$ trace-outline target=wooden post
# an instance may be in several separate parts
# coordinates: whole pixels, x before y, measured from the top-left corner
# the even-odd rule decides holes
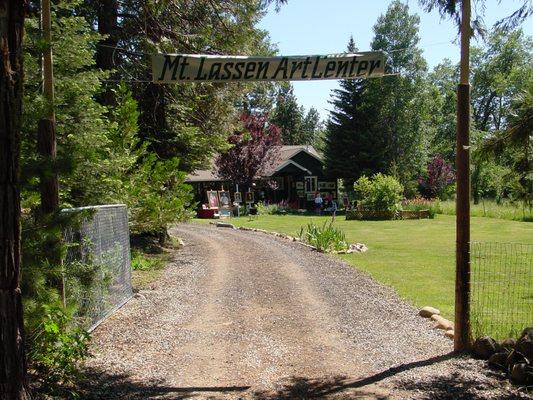
[[[466,351],[470,346],[471,341],[470,320],[470,141],[469,137],[470,125],[470,96],[469,73],[469,48],[471,32],[470,21],[471,8],[470,0],[462,0],[461,37],[460,82],[458,86],[457,97],[457,150],[456,159],[457,181],[456,218],[456,273],[455,296],[455,326],[454,351]]]
[[[41,5],[41,14],[42,36],[46,46],[43,52],[43,93],[45,98],[49,103],[47,109],[47,118],[54,119],[54,110],[53,106],[54,98],[53,71],[52,56],[51,19],[50,0],[42,0]]]
[[[37,144],[39,155],[45,162],[40,175],[40,189],[41,211],[43,219],[46,223],[50,222],[47,216],[51,216],[59,210],[59,185],[57,172],[55,172],[55,162],[57,153],[56,146],[56,137],[54,103],[54,85],[52,51],[51,19],[50,0],[41,0],[41,15],[42,37],[46,47],[43,51],[43,94],[47,102],[46,107],[45,116],[39,120],[38,127]],[[52,243],[47,243],[43,251],[51,265],[62,265],[60,245],[61,239],[59,234]],[[64,285],[64,278],[62,277],[54,284],[60,292],[63,301],[63,305],[66,305]]]
[[[43,93],[47,103],[45,117],[40,120],[38,126],[38,151],[40,155],[46,162],[46,168],[43,169],[40,179],[41,210],[44,215],[56,212],[59,207],[58,184],[58,178],[56,173],[52,171],[53,165],[56,158],[56,144],[55,125],[54,102],[53,67],[52,60],[50,0],[42,0],[41,5],[41,14],[42,36],[46,46],[43,52]]]

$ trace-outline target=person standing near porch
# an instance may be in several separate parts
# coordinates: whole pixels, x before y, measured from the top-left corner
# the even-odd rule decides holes
[[[336,201],[333,196],[333,192],[330,192],[327,197],[327,201],[325,210],[326,212],[330,212],[332,216],[332,220],[335,220],[336,212],[338,208],[338,206]]]
[[[317,215],[321,215],[323,200],[320,194],[321,193],[317,191],[315,194],[315,200],[314,198],[315,207],[315,211]]]

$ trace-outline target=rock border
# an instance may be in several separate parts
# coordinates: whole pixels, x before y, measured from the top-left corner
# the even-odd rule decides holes
[[[427,318],[435,322],[434,329],[440,329],[444,331],[444,335],[450,339],[454,340],[454,323],[451,321],[446,319],[440,315],[440,310],[430,306],[426,306],[419,309],[418,315],[424,318]]]
[[[507,378],[514,384],[527,387],[533,386],[533,367],[531,366],[533,359],[533,327],[527,327],[522,332],[518,339],[509,338],[502,341],[498,341],[489,336],[478,337],[473,344],[471,349],[474,357],[484,360],[486,360],[486,366],[492,369],[504,372]]]
[[[257,232],[285,239],[294,242],[318,252],[323,253],[327,253],[311,245],[302,241],[300,238],[291,236],[286,234],[273,231],[268,231],[263,229],[246,227],[236,226],[230,223],[220,222],[210,222],[208,223],[217,227],[226,228],[237,230]],[[368,247],[361,243],[354,243],[356,244],[351,244],[347,250],[343,250],[328,252],[328,254],[341,254],[362,253],[367,251]]]

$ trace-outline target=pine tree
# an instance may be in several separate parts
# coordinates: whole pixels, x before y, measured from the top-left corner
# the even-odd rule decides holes
[[[378,135],[373,135],[370,129],[372,118],[367,112],[367,107],[364,102],[367,83],[359,78],[354,80],[344,80],[340,82],[340,89],[333,90],[333,98],[332,102],[334,109],[330,114],[327,126],[324,151],[326,168],[329,175],[343,179],[346,187],[352,187],[354,181],[362,175],[370,175],[384,170],[385,166],[383,162],[383,138]],[[348,51],[353,52],[357,51],[354,40],[350,38],[348,45]]]
[[[317,110],[312,106],[306,114],[304,109],[302,105],[301,110],[301,114],[304,115],[302,123],[301,132],[301,144],[307,144],[315,146],[319,145],[320,140],[320,136],[323,124],[320,119],[320,116]]]
[[[283,145],[292,145],[303,144],[301,135],[302,131],[302,122],[303,117],[291,84],[289,83],[281,86],[278,91],[274,113],[271,118],[271,122],[281,129],[282,141]]]
[[[382,50],[387,54],[386,72],[396,75],[367,80],[364,102],[373,120],[371,126],[371,135],[382,137],[386,172],[396,176],[411,195],[416,189],[416,178],[425,165],[427,158],[428,145],[430,91],[425,75],[427,66],[418,44],[420,39],[418,33],[420,18],[416,15],[410,14],[408,6],[400,1],[396,0],[389,7],[386,13],[379,17],[374,27],[375,36],[371,44],[372,50]]]

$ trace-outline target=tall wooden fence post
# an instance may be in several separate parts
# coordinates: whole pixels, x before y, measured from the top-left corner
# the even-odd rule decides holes
[[[463,351],[468,349],[471,341],[470,318],[470,140],[469,136],[470,128],[470,114],[469,53],[471,31],[470,22],[471,7],[470,0],[462,0],[461,37],[460,81],[457,93],[457,123],[456,158],[457,180],[456,217],[456,273],[455,296],[455,326],[454,347],[455,351]]]

